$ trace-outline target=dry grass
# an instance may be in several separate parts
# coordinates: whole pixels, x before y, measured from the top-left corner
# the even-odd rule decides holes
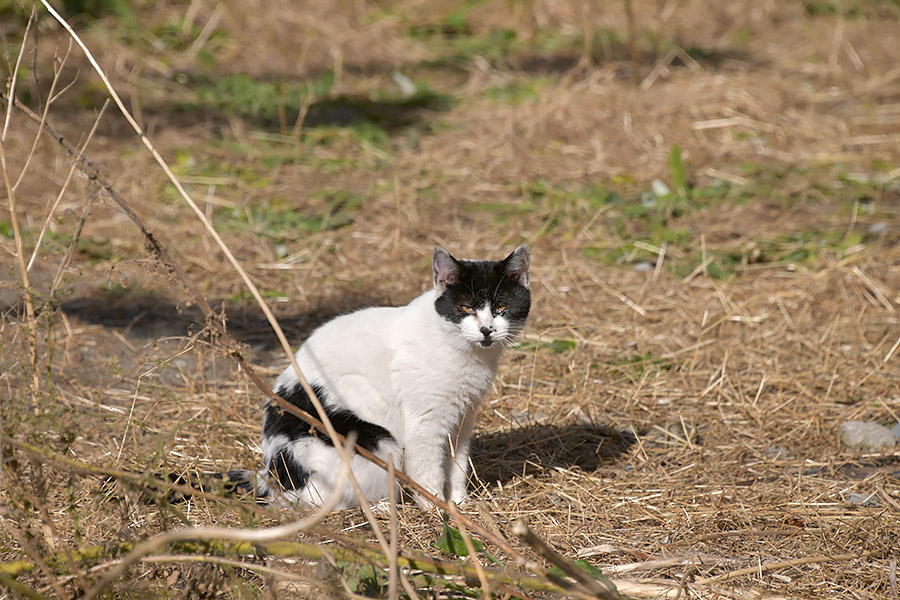
[[[534,307],[526,342],[508,354],[478,423],[471,502],[459,511],[535,563],[537,578],[489,539],[462,526],[521,579],[509,586],[482,552],[478,564],[440,554],[441,519],[410,504],[371,517],[402,552],[400,580],[379,579],[363,568],[379,553],[372,524],[359,510],[340,511],[289,539],[296,546],[257,548],[255,557],[232,545],[170,546],[165,555],[145,555],[109,588],[116,595],[207,597],[364,595],[538,597],[562,594],[542,572],[548,556],[513,534],[518,519],[558,554],[599,567],[627,594],[646,597],[898,599],[895,567],[900,545],[900,469],[897,453],[854,454],[839,446],[836,427],[847,420],[900,422],[900,188],[900,51],[895,41],[900,12],[890,2],[635,2],[642,84],[635,87],[622,3],[487,2],[464,15],[470,32],[413,36],[410,30],[448,21],[459,2],[398,3],[383,12],[365,3],[299,12],[292,4],[161,5],[141,12],[141,28],[127,32],[113,20],[77,27],[139,122],[267,299],[295,346],[323,319],[367,304],[404,303],[429,284],[429,255],[436,244],[464,256],[498,256],[523,240],[533,248]],[[104,579],[135,542],[186,526],[263,528],[296,518],[211,492],[174,505],[147,484],[152,474],[224,471],[256,465],[263,396],[231,358],[237,350],[270,382],[287,363],[269,327],[224,258],[117,113],[107,110],[88,139],[104,97],[84,58],[74,52],[60,65],[67,39],[44,14],[27,38],[18,96],[40,113],[56,69],[62,94],[46,109],[47,122],[87,154],[215,310],[233,342],[216,331],[175,276],[148,251],[145,237],[95,180],[71,171],[67,151],[14,109],[3,137],[5,189],[0,246],[7,269],[0,277],[0,414],[3,429],[0,533],[3,574],[25,559],[35,567],[0,582],[21,595],[78,596]],[[328,94],[314,100],[300,137],[287,113],[280,129],[241,115],[179,110],[169,98],[190,99],[203,74],[316,80],[330,69],[335,80]],[[410,122],[378,132],[320,121],[328,99],[398,97],[395,71],[454,99],[451,108],[410,111]],[[650,192],[654,178],[674,186],[670,157],[679,145],[692,191],[662,217],[627,212],[660,199]],[[505,27],[516,32],[516,45],[503,51],[484,42],[472,55],[460,46]],[[26,21],[18,16],[2,26],[14,69]],[[403,566],[413,554],[445,559],[445,576]],[[350,225],[309,229],[297,215],[336,218],[343,209]],[[20,274],[45,223],[49,229],[25,281]],[[585,23],[600,32],[585,53]],[[164,23],[188,33],[171,38]],[[596,199],[609,191],[620,203]]]

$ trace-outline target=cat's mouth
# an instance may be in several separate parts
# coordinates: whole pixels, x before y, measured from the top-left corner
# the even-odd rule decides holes
[[[485,348],[491,347],[494,343],[494,340],[493,340],[485,338],[478,342],[478,344]]]

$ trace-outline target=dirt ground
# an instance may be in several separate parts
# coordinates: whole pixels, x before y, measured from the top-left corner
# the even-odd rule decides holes
[[[525,337],[507,353],[477,423],[469,502],[459,509],[535,564],[521,565],[488,538],[477,558],[487,569],[507,565],[491,582],[407,568],[405,597],[586,597],[583,588],[543,573],[548,561],[511,532],[517,519],[580,569],[601,569],[626,596],[670,598],[817,598],[898,599],[896,564],[900,556],[900,447],[853,450],[840,444],[838,427],[853,419],[894,427],[900,420],[900,11],[894,0],[735,1],[595,0],[260,2],[63,3],[64,12],[151,143],[257,286],[295,348],[320,322],[362,306],[405,303],[430,285],[430,253],[440,245],[458,257],[501,258],[522,242],[531,247],[533,307]],[[270,383],[288,362],[266,318],[225,255],[114,104],[89,60],[45,9],[0,3],[7,78],[20,104],[59,133],[49,136],[3,92],[3,208],[0,214],[0,459],[0,584],[14,596],[75,597],[94,589],[121,559],[120,544],[189,525],[263,528],[297,516],[213,493],[178,502],[147,483],[163,473],[219,472],[258,465],[262,394],[233,358],[238,352]],[[390,597],[388,578],[379,561],[335,560],[339,548],[371,548],[378,536],[362,510],[346,510],[289,539],[327,550],[325,559],[229,554],[211,546],[145,556],[104,588],[115,597]],[[399,549],[468,565],[435,545],[443,527],[440,516],[406,502],[397,510]],[[178,270],[166,266],[112,194],[131,207]],[[90,159],[97,172],[75,167],[59,137]],[[535,572],[550,588],[517,587],[513,573]],[[216,313],[209,319],[178,275],[182,273]],[[390,513],[373,517],[388,532]]]

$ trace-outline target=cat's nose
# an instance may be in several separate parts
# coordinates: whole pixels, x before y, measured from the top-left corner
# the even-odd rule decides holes
[[[494,330],[495,329],[484,326],[480,327],[480,331],[484,336],[485,338],[489,338],[494,331]]]

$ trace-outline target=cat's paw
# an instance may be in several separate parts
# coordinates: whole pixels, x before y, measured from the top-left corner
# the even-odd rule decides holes
[[[450,500],[454,502],[458,506],[463,506],[471,502],[470,496],[464,491],[452,493]]]
[[[436,505],[422,495],[417,492],[413,492],[412,497],[416,505],[417,505],[424,511],[429,512],[442,510]],[[440,500],[443,500],[443,498],[440,494],[435,496]]]
[[[370,507],[373,512],[377,514],[390,514],[391,510],[391,500],[386,498],[378,502],[374,502],[370,504]]]

